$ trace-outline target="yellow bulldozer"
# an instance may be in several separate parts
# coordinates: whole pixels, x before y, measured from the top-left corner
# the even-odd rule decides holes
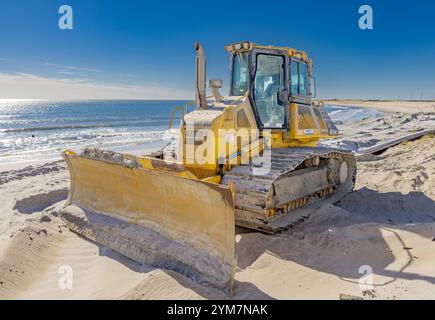
[[[229,97],[223,97],[218,90],[222,87],[222,80],[209,80],[212,96],[206,95],[206,58],[201,44],[196,43],[195,74],[195,110],[189,110],[189,105],[176,108],[172,114],[170,128],[176,111],[182,115],[177,137],[174,143],[151,155],[135,156],[94,148],[87,148],[79,154],[69,151],[62,153],[70,169],[71,185],[68,199],[60,213],[70,229],[137,262],[178,272],[200,283],[227,291],[231,289],[236,266],[235,243],[235,225],[271,234],[287,229],[308,218],[297,213],[301,208],[320,199],[336,199],[353,190],[356,173],[356,162],[353,154],[342,150],[318,147],[318,140],[337,136],[337,129],[320,103],[314,102],[315,88],[312,62],[305,52],[286,47],[262,46],[247,41],[225,46],[230,58]]]

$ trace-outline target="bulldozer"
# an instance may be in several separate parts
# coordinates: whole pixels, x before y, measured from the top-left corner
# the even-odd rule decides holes
[[[354,189],[357,163],[353,154],[346,151],[318,146],[319,140],[337,137],[338,131],[321,102],[315,101],[316,87],[312,62],[306,52],[287,47],[263,46],[247,41],[224,46],[229,55],[230,76],[228,97],[221,96],[222,80],[209,80],[211,95],[207,97],[206,82],[206,59],[202,45],[195,43],[195,101],[173,109],[169,126],[171,130],[176,112],[181,113],[177,139],[163,149],[148,155],[136,156],[95,148],[87,148],[79,154],[72,151],[64,151],[63,156],[69,168],[71,180],[69,195],[60,213],[70,229],[137,262],[177,272],[199,283],[230,292],[236,269],[235,238],[236,225],[269,234],[281,232],[310,218],[300,210],[317,202],[338,199]]]

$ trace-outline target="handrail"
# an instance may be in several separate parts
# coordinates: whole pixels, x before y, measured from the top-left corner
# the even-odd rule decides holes
[[[180,110],[180,109],[184,110],[185,106],[179,106],[175,108],[172,111],[172,112],[170,120],[168,127],[168,129],[169,131],[172,127],[173,119],[176,111]],[[184,116],[184,111],[183,113],[183,118]]]
[[[173,119],[176,111],[181,110],[182,110],[182,119],[184,119],[185,112],[189,111],[188,110],[188,107],[194,104],[196,102],[194,101],[190,101],[190,102],[183,106],[179,106],[173,109],[172,112],[170,120],[168,127],[168,129],[169,131],[172,127]]]
[[[194,100],[190,101],[190,102],[183,106],[179,106],[173,109],[172,112],[168,128],[169,131],[172,127],[173,119],[176,111],[181,110],[182,110],[182,119],[184,119],[184,115],[188,112],[188,107],[191,106],[196,103]],[[248,92],[243,96],[241,96],[236,99],[228,106],[224,108],[223,113],[224,113],[229,109],[234,106],[235,103],[240,100],[247,97],[248,96]],[[221,118],[220,127],[222,126],[223,117]],[[212,96],[210,96],[206,98],[212,98]]]

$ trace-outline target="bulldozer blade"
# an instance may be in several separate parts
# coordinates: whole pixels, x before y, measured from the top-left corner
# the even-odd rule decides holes
[[[180,176],[166,171],[146,169],[135,161],[118,161],[113,161],[93,158],[67,151],[63,155],[69,167],[71,179],[71,185],[68,199],[60,214],[71,230],[91,240],[108,247],[137,262],[178,272],[199,283],[218,288],[229,293],[235,272],[235,212],[232,192],[228,187]]]

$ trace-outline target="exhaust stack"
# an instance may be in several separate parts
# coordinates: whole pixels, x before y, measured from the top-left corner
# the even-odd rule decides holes
[[[195,64],[195,80],[196,104],[199,109],[207,109],[206,88],[206,60],[203,48],[198,41],[195,44],[196,53]]]

